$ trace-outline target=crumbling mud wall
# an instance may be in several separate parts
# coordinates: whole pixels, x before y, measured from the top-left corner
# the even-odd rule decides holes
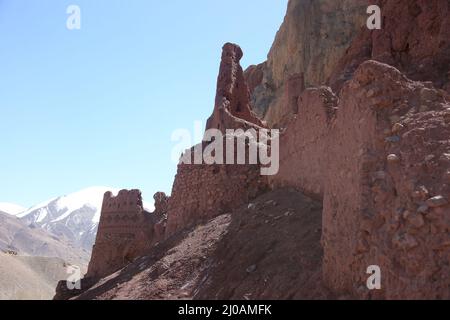
[[[324,202],[322,243],[325,251],[323,270],[326,283],[337,292],[363,298],[410,299],[449,299],[450,261],[449,231],[450,225],[448,161],[450,134],[448,128],[449,99],[447,93],[449,89],[450,57],[450,4],[447,0],[427,1],[396,1],[383,0],[374,2],[381,7],[383,25],[381,30],[369,30],[363,26],[339,61],[335,60],[328,71],[330,88],[311,88],[302,93],[299,89],[289,89],[290,74],[303,71],[292,67],[278,73],[279,83],[288,88],[281,89],[267,81],[267,63],[252,67],[245,75],[254,82],[259,81],[260,68],[264,74],[259,86],[253,84],[252,100],[270,102],[266,118],[270,125],[282,125],[286,127],[280,141],[280,174],[270,179],[272,187],[287,185],[322,198]],[[381,290],[369,291],[366,286],[367,268],[372,265],[380,266],[383,278]],[[304,74],[305,87],[313,85],[308,74]],[[308,48],[309,43],[302,41],[297,46]],[[274,46],[279,52],[284,47],[276,42]],[[289,63],[289,59],[283,58],[276,63]],[[291,1],[289,7],[292,12],[295,1]],[[295,106],[296,90],[299,97]],[[267,90],[260,90],[265,83]],[[276,97],[272,102],[269,95]]]
[[[175,180],[172,193],[173,195],[169,204],[169,214],[167,223],[166,236],[168,237],[179,231],[196,223],[208,220],[222,214],[228,213],[240,206],[249,202],[256,197],[263,191],[266,184],[260,174],[260,169],[258,165],[192,165],[180,164],[178,168],[178,172]]]
[[[329,88],[325,87],[307,89],[303,94],[300,89],[297,95],[300,95],[296,101],[298,113],[288,124],[286,129],[282,134],[280,140],[280,169],[278,174],[269,178],[272,187],[293,187],[309,195],[322,198],[324,193],[326,170],[329,160],[327,156],[327,139],[330,131],[331,121],[336,111],[337,98]]]
[[[87,277],[98,278],[108,275],[118,270],[140,256],[157,241],[158,232],[155,232],[155,226],[160,223],[158,214],[150,214],[143,209],[143,204],[140,190],[122,190],[116,197],[110,192],[105,193],[104,197],[99,225],[96,239],[88,269]]]
[[[205,163],[203,156],[205,149],[214,141],[204,143],[187,151],[182,160],[190,159],[179,164],[172,191],[172,196],[169,204],[166,237],[170,237],[177,232],[196,223],[210,219],[222,214],[230,212],[254,198],[267,188],[267,180],[261,176],[260,165],[249,161],[250,140],[245,140],[245,164],[237,164],[238,147],[236,143],[239,135],[227,135],[227,130],[242,130],[242,132],[252,129],[255,134],[254,138],[258,138],[259,130],[263,129],[264,125],[252,111],[249,89],[240,63],[243,53],[238,44],[226,43],[223,47],[220,69],[218,77],[217,88],[214,111],[207,123],[206,130],[215,129],[223,133],[221,142],[224,152],[221,164],[210,165]],[[234,148],[233,160],[230,164],[226,159],[227,139],[232,139]],[[195,164],[195,153],[200,154],[201,164]]]
[[[450,113],[450,98],[445,92],[436,90],[431,85],[409,80],[395,68],[373,61],[367,61],[358,68],[352,80],[345,84],[340,95],[339,112],[328,138],[328,162],[323,215],[324,275],[327,282],[337,291],[351,293],[361,298],[412,299],[450,299],[450,275],[450,207],[447,200],[450,195],[449,172],[450,131],[448,124]],[[382,290],[370,291],[366,288],[367,268],[372,265],[380,266],[382,274]]]
[[[212,115],[208,120],[206,129],[218,129],[222,131],[229,129],[245,129],[258,126],[263,128],[263,124],[253,112],[250,103],[250,91],[244,76],[244,72],[240,64],[243,54],[242,50],[238,45],[230,43],[226,43],[223,47],[221,62],[217,83],[217,87],[214,110]]]
[[[322,242],[324,249],[323,273],[327,285],[338,293],[364,298],[405,299],[449,299],[450,272],[450,208],[448,201],[450,194],[450,130],[448,126],[450,119],[450,99],[446,92],[437,90],[430,84],[410,81],[395,68],[373,61],[367,61],[358,68],[352,80],[346,83],[338,97],[327,87],[308,89],[298,99],[299,113],[289,123],[280,140],[280,173],[270,178],[271,186],[290,186],[320,198],[324,201]],[[373,265],[380,266],[383,278],[381,290],[371,291],[367,288],[367,268]]]
[[[180,162],[170,198],[162,193],[155,194],[155,212],[149,213],[143,210],[140,190],[121,191],[116,198],[110,193],[105,194],[97,237],[87,275],[88,278],[98,278],[118,270],[146,252],[149,248],[180,231],[193,225],[231,211],[241,205],[247,203],[267,188],[267,181],[261,176],[259,164],[249,164],[247,157],[245,165],[237,164],[238,147],[234,143],[235,149],[233,164],[221,164],[209,165],[204,162],[203,153],[211,142],[205,142],[200,145],[201,157],[199,164],[194,164],[194,157],[188,162]],[[243,53],[239,46],[227,42],[223,48],[222,60],[218,80],[216,101],[213,114],[208,122],[207,129],[217,129],[225,134],[227,129],[253,129],[256,135],[263,125],[251,110],[249,91],[240,63]],[[250,140],[246,140],[245,151],[248,156]],[[191,148],[188,155],[193,156],[195,148]],[[224,150],[227,142],[227,138],[222,139]],[[237,141],[237,136],[227,136]]]

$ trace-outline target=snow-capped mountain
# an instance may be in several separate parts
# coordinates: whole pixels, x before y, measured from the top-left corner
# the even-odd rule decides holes
[[[40,227],[53,234],[61,238],[65,238],[78,247],[91,251],[94,243],[100,218],[102,202],[105,192],[110,191],[117,195],[119,190],[106,187],[92,187],[68,195],[55,198],[30,208],[16,215],[19,218],[24,221],[29,225]],[[151,207],[146,202],[144,205],[146,209],[152,211]]]
[[[11,215],[17,215],[26,210],[27,209],[23,207],[15,204],[7,203],[0,203],[0,212],[2,212]]]

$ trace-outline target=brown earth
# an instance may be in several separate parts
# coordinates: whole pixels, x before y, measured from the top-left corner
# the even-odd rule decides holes
[[[322,250],[320,245],[321,229],[321,204],[292,190],[281,189],[264,195],[251,203],[229,214],[222,215],[205,224],[184,232],[151,250],[146,256],[139,258],[127,267],[104,279],[75,299],[249,299],[323,299],[333,297],[322,285],[321,274]]]

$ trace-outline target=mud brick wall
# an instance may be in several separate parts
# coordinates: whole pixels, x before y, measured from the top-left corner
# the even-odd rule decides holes
[[[395,68],[373,61],[367,61],[358,68],[352,80],[345,85],[340,96],[338,116],[330,133],[328,145],[329,164],[326,179],[323,219],[324,269],[325,278],[332,287],[343,292],[350,292],[362,298],[411,299],[450,299],[450,207],[448,201],[450,194],[449,174],[450,170],[450,97],[443,91],[434,89],[432,84],[410,81]],[[379,265],[382,272],[382,290],[368,292],[366,285],[367,277],[366,270],[369,265]]]
[[[153,242],[153,230],[155,222],[151,214],[144,211],[141,193],[139,190],[121,190],[117,196],[113,196],[111,192],[107,192],[104,196],[100,221],[96,240],[89,265],[87,276],[97,278],[111,274],[137,258],[151,246]]]
[[[303,92],[297,100],[297,104],[298,116],[295,116],[289,123],[286,130],[282,134],[280,140],[280,169],[277,175],[269,178],[273,187],[293,187],[307,194],[318,197],[323,197],[327,164],[328,159],[327,154],[327,139],[330,129],[330,122],[336,110],[337,99],[330,89],[325,87],[319,88],[312,88]]]
[[[179,231],[200,221],[204,221],[222,214],[227,213],[240,206],[247,203],[261,193],[266,185],[264,178],[260,174],[260,167],[256,165],[193,165],[179,164],[178,171],[173,187],[172,196],[169,202],[166,236],[168,237]]]
[[[400,299],[450,299],[450,208],[449,204],[450,192],[450,98],[445,91],[436,90],[431,83],[412,82],[393,67],[374,61],[369,61],[362,64],[356,71],[353,79],[344,85],[338,98],[328,88],[314,88],[306,90],[298,99],[299,115],[290,122],[280,141],[280,173],[269,180],[272,186],[290,186],[324,199],[322,244],[324,248],[323,272],[326,283],[337,292],[361,298]],[[370,291],[367,287],[367,268],[372,265],[380,266],[382,273],[382,290]]]

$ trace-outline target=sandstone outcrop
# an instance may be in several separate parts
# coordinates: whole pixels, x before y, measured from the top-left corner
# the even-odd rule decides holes
[[[381,9],[383,22],[381,30],[371,30],[363,28],[331,74],[329,82],[334,90],[339,90],[345,81],[349,80],[356,69],[362,62],[371,59],[388,64],[397,68],[412,80],[428,81],[432,82],[436,88],[441,88],[450,92],[450,76],[449,72],[450,60],[450,20],[449,16],[450,4],[447,0],[417,0],[413,1],[407,0],[392,1],[388,0],[378,0],[371,4],[378,4]]]
[[[262,79],[257,86],[252,80],[252,101],[257,112],[264,115],[269,127],[283,127],[291,117],[292,113],[288,97],[285,96],[287,80],[296,75],[303,77],[303,82],[302,86],[306,88],[325,84],[339,61],[357,34],[366,24],[367,15],[366,10],[371,1],[365,0],[314,0],[290,0],[288,6],[286,17],[276,37],[268,56],[267,62],[257,67],[263,71],[263,77],[255,77],[251,79]],[[247,74],[254,75],[250,70]]]
[[[208,120],[206,129],[218,129],[224,132],[228,129],[245,129],[256,126],[263,127],[263,124],[253,112],[250,103],[250,92],[240,63],[243,53],[240,47],[231,43],[226,43],[223,48],[221,63],[217,84],[217,89],[213,114]]]

